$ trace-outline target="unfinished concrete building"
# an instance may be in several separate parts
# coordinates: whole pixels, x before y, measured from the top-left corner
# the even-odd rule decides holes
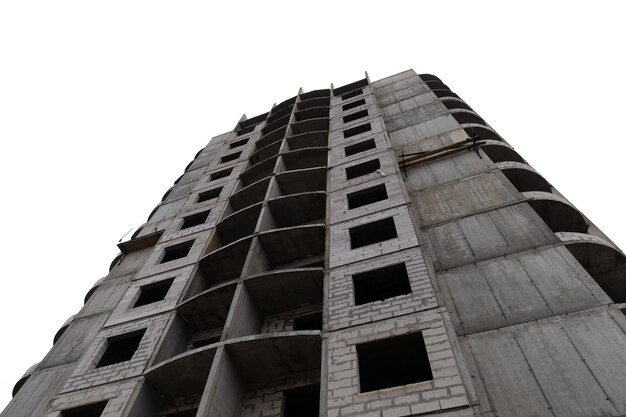
[[[215,137],[199,152],[131,239],[119,245],[121,253],[111,263],[110,271],[86,296],[84,307],[60,327],[49,354],[16,382],[13,399],[1,417],[281,417],[520,416],[626,416],[626,287],[624,254],[480,117],[476,112],[436,77],[409,71],[373,82],[366,78],[341,87],[298,93],[260,116],[240,119],[233,131]]]

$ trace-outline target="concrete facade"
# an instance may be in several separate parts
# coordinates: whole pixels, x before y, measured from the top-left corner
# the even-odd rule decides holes
[[[342,87],[299,93],[255,118],[242,117],[233,131],[215,137],[196,156],[131,239],[122,243],[108,275],[98,281],[86,296],[84,307],[59,328],[51,351],[16,383],[13,399],[0,416],[93,417],[275,417],[532,416],[626,416],[626,256],[439,78],[410,70],[373,82],[366,78]]]

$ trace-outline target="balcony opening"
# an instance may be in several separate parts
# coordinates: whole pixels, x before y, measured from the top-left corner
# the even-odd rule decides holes
[[[224,163],[229,162],[235,160],[239,158],[242,152],[234,152],[236,153],[229,154],[222,157],[221,158],[221,163]]]
[[[360,99],[342,106],[342,110],[345,111],[355,108],[362,105],[365,105],[366,103],[365,99]]]
[[[349,180],[362,176],[375,172],[381,168],[379,159],[376,159],[368,161],[346,168],[346,176],[347,180]]]
[[[528,169],[514,168],[506,168],[501,171],[519,192],[541,191],[550,193],[552,192],[552,188],[548,182],[540,175]]]
[[[215,181],[215,180],[227,177],[231,174],[232,170],[232,168],[224,170],[215,172],[210,174],[210,181]]]
[[[346,157],[354,155],[372,149],[376,148],[375,139],[371,139],[364,141],[356,143],[356,144],[345,147],[345,155]]]
[[[432,373],[422,333],[414,333],[356,345],[359,368],[360,392],[368,392],[426,381],[434,379]]]
[[[193,240],[165,248],[163,257],[160,263],[162,264],[168,262],[183,258],[187,256],[195,240]]]
[[[384,183],[376,186],[364,189],[347,195],[348,207],[350,210],[367,205],[372,204],[376,202],[381,201],[388,199],[386,188]]]
[[[512,149],[505,146],[493,145],[483,145],[481,149],[494,163],[505,162],[511,162],[527,163],[517,152]]]
[[[85,405],[79,407],[63,410],[60,415],[62,417],[100,417],[102,414],[108,402],[109,401],[103,401],[101,402]]]
[[[317,330],[322,331],[323,316],[321,311],[315,313],[295,318],[293,321],[293,331],[308,330]]]
[[[200,225],[205,223],[211,210],[207,210],[202,212],[187,216],[183,218],[183,223],[181,227],[181,230]]]
[[[196,417],[197,413],[197,409],[188,409],[190,410],[181,411],[167,414],[162,417]]]
[[[353,275],[353,280],[355,305],[360,305],[395,297],[412,293],[407,271],[404,263],[373,270]]]
[[[246,139],[239,140],[235,142],[233,142],[229,145],[230,149],[234,149],[245,145],[248,143],[249,139],[250,138],[244,138]]]
[[[319,417],[320,388],[320,384],[315,384],[284,391],[284,411],[282,415],[284,417]]]
[[[175,278],[172,278],[164,280],[158,282],[146,285],[140,287],[140,293],[139,297],[133,306],[134,308],[154,303],[163,300],[166,296]]]
[[[360,95],[363,94],[363,90],[361,89],[357,89],[342,95],[341,98],[342,100],[346,100]]]
[[[218,188],[217,188],[202,192],[198,194],[198,198],[196,202],[197,203],[205,202],[206,201],[217,198],[219,197],[223,188],[224,187],[220,187]]]
[[[347,138],[372,130],[370,122],[365,124],[361,125],[343,131],[344,138]]]
[[[351,248],[354,249],[380,242],[395,238],[397,237],[397,233],[393,217],[369,223],[349,229]]]
[[[199,337],[194,339],[191,341],[191,345],[193,349],[199,348],[205,346],[211,345],[211,344],[219,342],[221,338],[221,332],[220,334],[203,337]]]
[[[255,130],[256,125],[252,125],[247,127],[239,129],[237,132],[237,136],[241,136],[245,134],[249,133]]]
[[[360,119],[368,116],[368,110],[366,109],[344,116],[343,119],[343,123],[348,123],[358,119]]]
[[[141,330],[109,338],[108,338],[106,343],[107,345],[106,350],[96,366],[98,368],[119,363],[128,361],[131,359],[138,348],[146,329]]]

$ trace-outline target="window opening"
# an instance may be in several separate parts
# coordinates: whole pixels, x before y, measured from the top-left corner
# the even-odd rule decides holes
[[[198,196],[196,203],[198,203],[210,200],[219,197],[223,188],[224,187],[220,187],[214,189],[199,193]]]
[[[368,161],[346,168],[346,174],[347,180],[349,180],[372,173],[380,169],[381,167],[379,159],[376,159]]]
[[[61,417],[100,417],[102,414],[108,402],[109,401],[104,401],[95,403],[69,409],[63,410],[61,413]]]
[[[183,258],[187,256],[193,244],[194,240],[186,242],[177,245],[171,246],[165,248],[164,253],[165,253],[160,263],[164,263],[172,261],[178,259]]]
[[[360,392],[367,392],[425,381],[432,380],[433,377],[423,337],[422,332],[414,333],[356,345],[359,367]]]
[[[234,152],[236,153],[229,154],[222,157],[221,158],[221,163],[224,163],[229,162],[235,160],[239,158],[242,152]]]
[[[366,109],[361,111],[360,111],[347,115],[343,117],[343,123],[348,123],[361,118],[369,116],[368,115],[368,110]]]
[[[284,410],[283,417],[319,417],[320,388],[320,384],[315,384],[284,391]]]
[[[360,99],[342,106],[342,110],[345,111],[349,110],[354,108],[365,104],[366,103],[365,99]]]
[[[376,243],[395,238],[397,237],[397,233],[393,219],[393,217],[369,223],[349,229],[351,244],[351,248],[354,249]]]
[[[344,138],[348,138],[357,135],[371,130],[371,126],[370,122],[365,124],[361,125],[343,131]]]
[[[372,149],[376,148],[375,139],[371,139],[364,141],[356,143],[356,144],[345,147],[345,156],[347,157],[353,155]]]
[[[118,336],[108,338],[106,343],[107,345],[106,350],[96,366],[98,368],[127,361],[128,361],[132,358],[138,347],[145,332],[145,329]]]
[[[166,296],[175,278],[168,279],[146,285],[140,287],[140,294],[137,300],[133,306],[134,308],[154,303],[163,300]]]
[[[293,321],[293,328],[295,331],[306,330],[317,330],[322,331],[322,325],[323,319],[322,312],[317,312],[315,313],[295,318]]]
[[[249,139],[250,138],[246,138],[235,142],[233,142],[229,145],[230,149],[234,149],[243,146],[248,143]]]
[[[342,100],[346,100],[357,96],[363,94],[363,90],[361,89],[357,89],[342,95],[341,98]]]
[[[183,223],[181,227],[181,230],[200,225],[205,223],[211,210],[200,212],[183,218]]]
[[[347,195],[348,207],[350,210],[353,209],[388,199],[386,188],[384,183],[376,186],[368,188],[351,193]]]
[[[232,171],[232,168],[228,169],[212,173],[211,175],[210,173],[210,181],[212,181],[229,176]]]
[[[360,305],[383,300],[394,297],[411,293],[411,289],[408,275],[405,264],[403,263],[352,275],[354,289],[355,305]]]

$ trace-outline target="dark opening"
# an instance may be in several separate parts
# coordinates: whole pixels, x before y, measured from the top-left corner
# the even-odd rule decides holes
[[[252,125],[245,128],[239,129],[237,132],[237,136],[241,136],[247,133],[254,131],[256,125]]]
[[[165,417],[196,417],[197,413],[197,409],[191,409],[189,410],[181,411],[167,414]]]
[[[315,384],[284,391],[284,408],[283,417],[319,417],[320,388],[320,384]]]
[[[222,157],[221,158],[221,163],[224,163],[238,159],[242,152],[234,152],[236,153],[229,154]]]
[[[102,367],[127,361],[131,359],[136,351],[145,332],[145,328],[141,330],[113,337],[107,339],[107,347],[103,355],[96,366],[96,368]]]
[[[134,308],[149,304],[163,300],[166,296],[175,278],[171,278],[143,286],[140,287],[140,295],[133,307]]]
[[[183,224],[180,230],[203,224],[207,220],[210,210],[200,212],[183,218]]]
[[[343,122],[346,123],[368,116],[368,110],[366,109],[344,116],[343,118]]]
[[[229,145],[230,149],[234,149],[243,146],[248,143],[249,139],[250,138],[246,138],[235,142],[233,142]]]
[[[323,268],[324,266],[324,260],[319,260],[321,261],[315,261],[301,266],[298,268]]]
[[[353,275],[355,305],[360,305],[368,303],[411,293],[411,289],[407,271],[404,263],[402,263]]]
[[[364,189],[347,195],[348,205],[349,209],[353,209],[374,203],[379,201],[386,200],[388,197],[386,190],[385,184],[381,184],[376,186]]]
[[[351,248],[354,249],[376,243],[391,239],[396,238],[397,234],[393,217],[384,219],[349,229],[351,244]]]
[[[160,263],[164,263],[179,259],[187,256],[193,244],[194,240],[186,242],[180,244],[165,248],[165,253]]]
[[[229,169],[228,169],[216,172],[210,174],[210,181],[212,181],[229,176],[232,171],[232,168],[231,168]]]
[[[368,161],[346,168],[346,173],[347,181],[376,171],[381,168],[379,159],[376,159]]]
[[[216,198],[218,198],[221,193],[223,187],[219,187],[214,189],[202,192],[198,194],[198,198],[196,202],[197,203],[198,203],[210,200]]]
[[[315,313],[295,318],[293,327],[295,331],[304,330],[322,330],[322,325],[323,319],[322,312],[317,312]]]
[[[106,406],[109,401],[104,401],[95,403],[82,406],[70,409],[64,410],[60,413],[62,417],[100,417]]]
[[[373,138],[368,140],[364,141],[345,147],[345,155],[346,157],[366,151],[372,149],[376,148],[375,140]]]
[[[348,138],[357,135],[371,130],[371,125],[372,124],[369,123],[361,125],[343,131],[344,138]]]
[[[359,366],[359,375],[361,392],[367,392],[425,381],[434,379],[432,373],[422,334],[418,332],[362,344],[356,346]]]
[[[365,99],[360,99],[342,106],[342,110],[345,111],[349,110],[354,108],[365,104],[366,103]]]
[[[194,349],[209,345],[220,341],[221,337],[220,335],[213,335],[215,336],[206,337],[197,339],[191,342]]]
[[[341,98],[342,100],[346,100],[357,96],[363,94],[363,90],[361,89],[357,89],[342,95]]]

